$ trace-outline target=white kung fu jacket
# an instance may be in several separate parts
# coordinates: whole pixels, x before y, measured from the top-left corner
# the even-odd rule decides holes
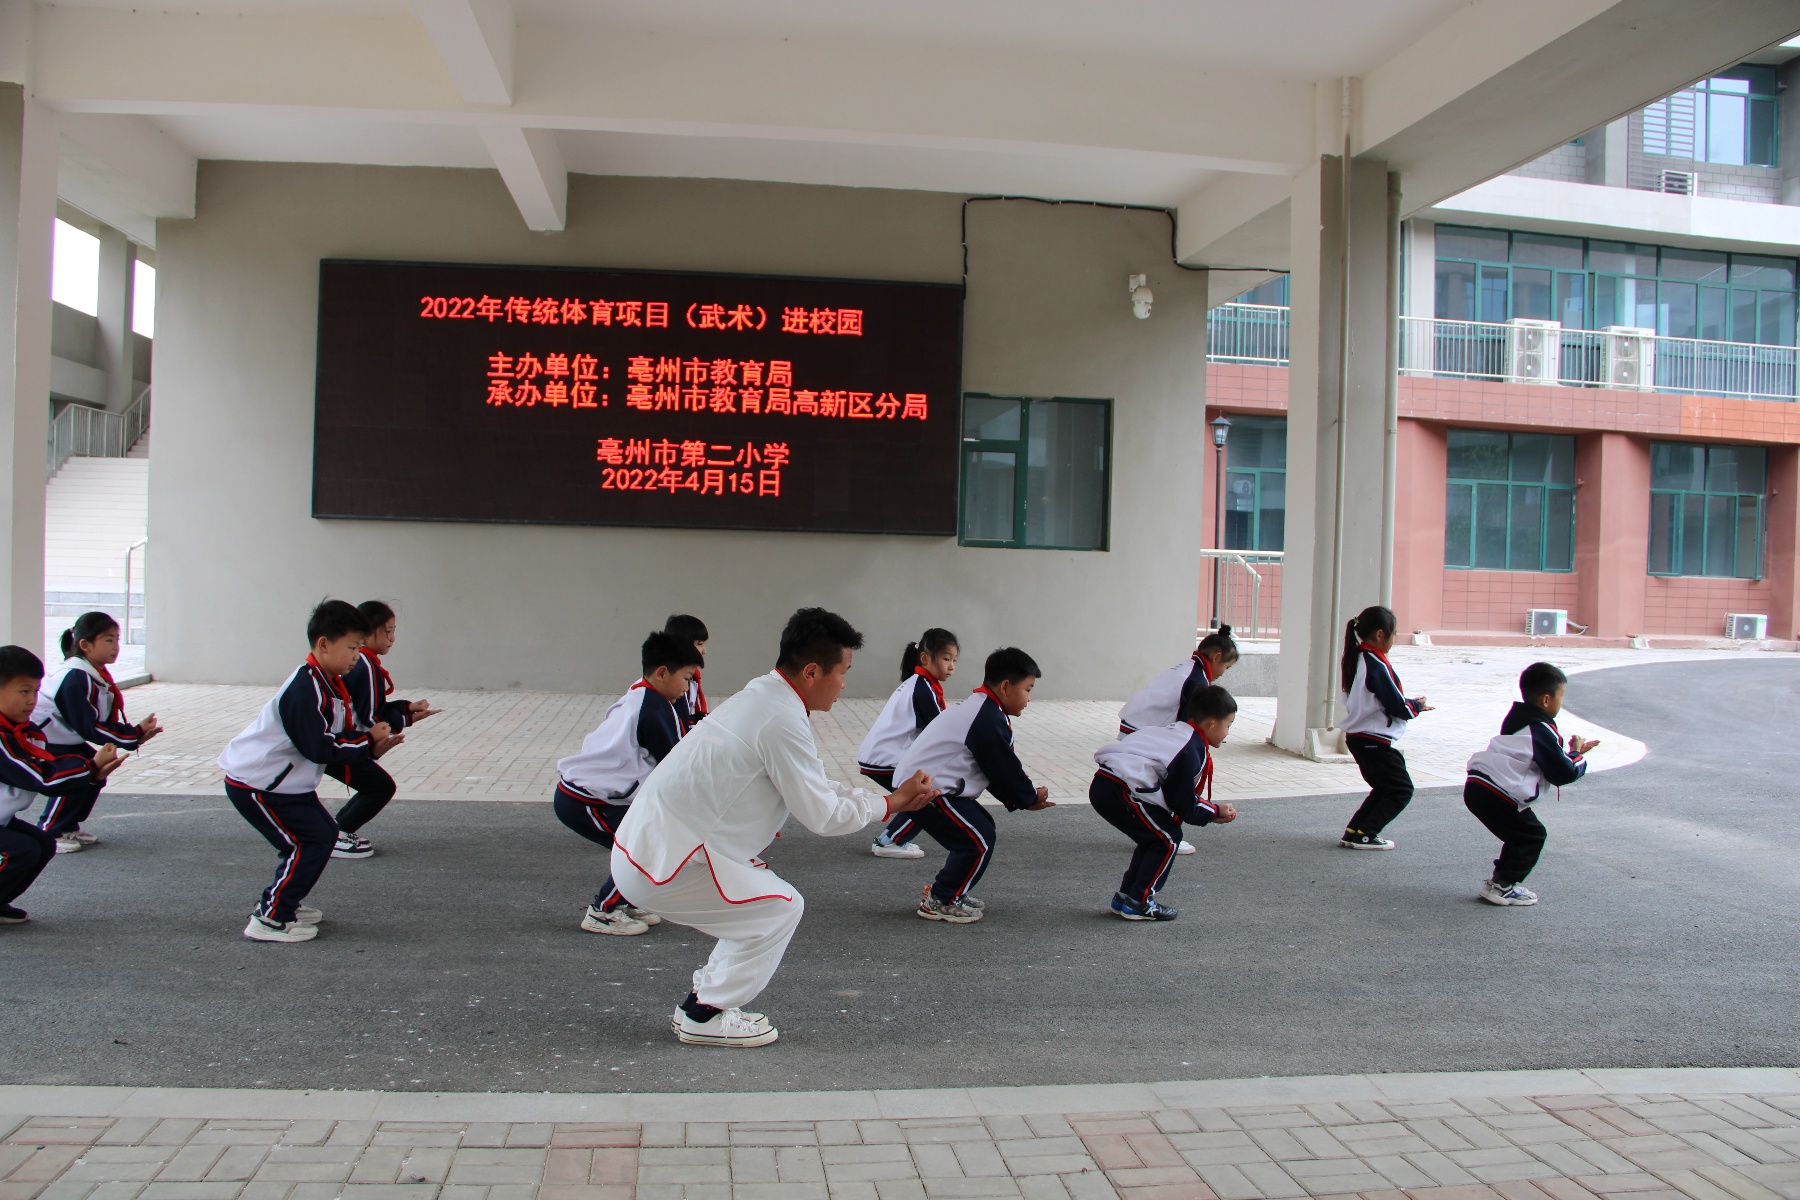
[[[746,864],[768,846],[791,813],[810,831],[824,836],[848,834],[887,817],[886,797],[827,779],[803,700],[788,681],[776,671],[755,679],[718,707],[682,739],[641,785],[616,834],[616,847],[657,886],[669,881],[692,857],[703,851],[712,862]],[[714,867],[723,898],[734,903],[755,897],[731,895],[738,872],[721,873]]]

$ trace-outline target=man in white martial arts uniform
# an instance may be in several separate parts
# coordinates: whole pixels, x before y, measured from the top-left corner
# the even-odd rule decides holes
[[[613,881],[630,905],[719,939],[671,1021],[682,1043],[750,1048],[776,1041],[777,1031],[760,1015],[742,1010],[770,981],[803,914],[803,898],[789,883],[752,859],[770,843],[790,813],[815,834],[841,836],[929,804],[938,794],[920,771],[887,797],[831,781],[825,775],[807,714],[830,709],[845,686],[845,675],[863,638],[844,619],[817,607],[796,611],[783,631],[776,670],[753,680],[686,735],[645,780],[616,831],[612,855]]]

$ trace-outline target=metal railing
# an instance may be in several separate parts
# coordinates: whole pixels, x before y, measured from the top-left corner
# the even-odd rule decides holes
[[[132,563],[134,551],[145,548],[145,569],[147,573],[147,536],[131,544],[124,553],[124,577],[121,642],[126,645],[141,644],[132,637],[132,614],[133,574]],[[140,622],[139,633],[143,633],[143,622]]]
[[[1279,568],[1283,560],[1283,552],[1202,548],[1201,553],[1204,560],[1211,560],[1218,575],[1218,604],[1220,622],[1232,625],[1235,637],[1255,639],[1279,636],[1278,606],[1270,596],[1265,620],[1264,587],[1274,582],[1273,568]],[[1203,587],[1210,589],[1212,579],[1203,578]]]
[[[1208,314],[1208,361],[1255,365],[1286,366],[1289,358],[1289,311],[1288,307],[1233,303],[1227,303],[1211,309]]]
[[[148,429],[151,411],[151,389],[147,386],[123,412],[116,413],[79,404],[68,404],[52,419],[48,435],[47,458],[48,473],[53,474],[73,456],[124,457]]]
[[[1791,402],[1800,397],[1800,348],[1656,335],[1653,330],[1618,327],[1602,330],[1569,329],[1552,322],[1478,322],[1403,315],[1399,371],[1402,375],[1648,391]],[[1219,306],[1208,313],[1209,362],[1287,366],[1289,308],[1235,303]]]

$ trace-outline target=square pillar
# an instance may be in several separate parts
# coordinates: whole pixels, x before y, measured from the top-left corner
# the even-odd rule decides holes
[[[1410,633],[1442,628],[1447,462],[1447,439],[1445,427],[1402,418],[1399,424],[1398,469],[1396,483],[1396,526],[1392,607],[1398,620],[1397,633],[1403,644]]]
[[[1283,566],[1278,707],[1273,742],[1288,751],[1315,754],[1329,740],[1342,697],[1335,682],[1345,622],[1363,608],[1380,602],[1388,311],[1396,300],[1388,294],[1387,164],[1353,159],[1347,173],[1342,158],[1325,154],[1295,178],[1290,211],[1291,304],[1286,549]],[[1341,434],[1345,467],[1340,485],[1338,465]]]
[[[1767,518],[1765,568],[1770,587],[1769,635],[1774,638],[1793,639],[1800,637],[1800,446],[1782,445],[1768,447]]]
[[[106,409],[121,413],[133,400],[132,317],[135,252],[129,238],[118,230],[103,226],[99,236],[100,243],[97,316],[100,350],[100,366],[108,375]]]
[[[43,642],[45,501],[51,343],[51,253],[59,155],[58,136],[48,112],[36,104],[19,84],[0,83],[0,638],[40,652]]]
[[[1577,444],[1576,542],[1575,563],[1578,574],[1578,608],[1571,618],[1590,625],[1590,634],[1597,637],[1625,637],[1643,633],[1646,607],[1649,524],[1650,453],[1648,443],[1620,432],[1602,432],[1579,436]]]

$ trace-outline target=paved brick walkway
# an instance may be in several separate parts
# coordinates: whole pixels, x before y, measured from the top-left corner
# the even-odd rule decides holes
[[[1758,1074],[1791,1091],[1608,1092],[1605,1072],[1372,1077],[957,1092],[621,1097],[132,1091],[128,1089],[0,1089],[0,1113],[60,1091],[81,1111],[112,1107],[107,1115],[0,1115],[0,1200],[919,1200],[955,1197],[1022,1197],[1026,1200],[1297,1200],[1304,1197],[1421,1200],[1800,1200],[1800,1072],[1675,1072],[1664,1082],[1704,1084],[1706,1076]],[[469,1119],[483,1108],[500,1117],[534,1106],[550,1116],[632,1108],[720,1119]],[[1087,1093],[1136,1100],[1139,1108],[1088,1112],[1042,1111]],[[1528,1095],[1533,1074],[1579,1089]],[[423,1116],[461,1110],[459,1120],[383,1117],[383,1107]],[[306,1116],[333,1109],[358,1111],[359,1118]]]
[[[408,732],[408,742],[384,759],[405,799],[547,800],[555,782],[555,762],[575,751],[614,697],[522,692],[432,692],[430,697],[446,711]],[[1403,743],[1416,783],[1459,783],[1467,757],[1493,734],[1515,695],[1517,671],[1549,650],[1404,648],[1393,655],[1411,694],[1426,694],[1438,708],[1417,720]],[[134,715],[155,711],[169,731],[121,768],[111,784],[113,793],[216,794],[221,784],[216,755],[268,699],[270,688],[153,683],[129,690],[128,707]],[[1230,799],[1359,791],[1365,788],[1352,763],[1313,763],[1266,745],[1276,711],[1273,698],[1245,698],[1230,742],[1220,751],[1216,785],[1218,795]],[[1036,701],[1017,724],[1017,742],[1027,769],[1059,799],[1083,802],[1093,772],[1092,749],[1116,736],[1119,701]],[[881,707],[879,700],[844,700],[832,712],[815,717],[822,751],[835,778],[858,783],[856,748]],[[1756,657],[1800,664],[1800,656],[1770,652],[1575,650],[1555,650],[1555,659],[1572,671],[1641,662]],[[1563,720],[1564,727],[1604,739],[1593,761],[1598,770],[1641,758],[1642,745],[1614,731],[1598,730],[1572,715]],[[345,794],[336,782],[326,781],[327,797]],[[1571,709],[1579,713],[1579,680],[1575,681]]]

